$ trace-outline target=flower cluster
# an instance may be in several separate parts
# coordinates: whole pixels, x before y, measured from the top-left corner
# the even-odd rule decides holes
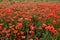
[[[18,40],[16,39],[21,40],[60,40],[60,4],[58,3],[47,3],[43,2],[45,3],[37,2],[33,2],[25,3],[21,3],[17,2],[16,4],[16,2],[12,3],[8,3],[10,2],[7,3],[3,4],[5,3],[0,3],[0,39],[3,40]]]

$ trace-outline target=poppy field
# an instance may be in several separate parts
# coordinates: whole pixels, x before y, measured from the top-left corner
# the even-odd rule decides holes
[[[48,0],[45,1],[47,2],[43,1],[45,2],[35,0],[34,2],[32,1],[27,0],[23,2],[20,0],[19,1],[13,0],[8,0],[10,1],[6,0],[8,1],[4,0],[3,1],[1,0],[0,1],[0,40],[60,40],[60,5],[59,1],[49,2],[48,1]]]

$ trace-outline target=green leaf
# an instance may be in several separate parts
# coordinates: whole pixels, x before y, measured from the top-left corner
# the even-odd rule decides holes
[[[38,28],[42,26],[42,22],[37,19],[38,18],[33,16],[32,19],[32,23],[33,21],[34,25],[38,26],[36,27]]]
[[[50,2],[53,2],[55,0],[50,0]]]
[[[53,40],[48,36],[42,39],[43,40]]]
[[[5,37],[5,40],[9,40],[9,38],[7,37]]]
[[[58,34],[54,36],[56,40],[60,40],[60,32],[58,32]]]
[[[39,0],[34,0],[34,2],[37,2]]]
[[[3,1],[1,0],[0,0],[1,3]]]
[[[18,0],[19,2],[23,2],[25,0]]]
[[[47,24],[52,24],[49,19],[46,19],[44,22]]]
[[[1,35],[1,36],[5,36],[5,33],[4,33],[2,34]]]
[[[36,36],[36,34],[30,36],[33,38],[37,37]]]
[[[56,22],[56,24],[54,24],[55,29],[56,28],[60,28],[60,22]]]

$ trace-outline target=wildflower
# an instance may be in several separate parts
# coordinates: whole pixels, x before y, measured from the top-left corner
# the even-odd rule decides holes
[[[20,36],[17,37],[20,39]]]
[[[19,31],[16,30],[14,30],[13,33],[15,34]]]
[[[30,23],[29,26],[31,27],[35,24],[32,23]]]
[[[58,33],[57,30],[55,30],[52,32],[56,35]]]
[[[0,30],[0,34],[2,34],[2,30]]]
[[[18,32],[22,35],[24,35],[24,32],[22,31]]]
[[[40,27],[39,30],[42,30],[44,28]]]
[[[18,22],[22,22],[23,18],[18,18]]]
[[[55,30],[54,29],[54,27],[52,26],[48,29],[51,31]]]
[[[1,37],[1,40],[5,40],[4,37]]]
[[[10,35],[11,34],[7,33],[6,36],[9,37]]]
[[[2,29],[2,25],[0,25],[0,31]]]
[[[36,38],[33,40],[39,40],[38,37],[34,37]]]
[[[30,34],[34,34],[34,31],[29,31]]]
[[[50,26],[48,26],[44,28],[47,30],[49,30]]]
[[[10,13],[11,11],[11,9],[10,8],[6,8],[5,11],[6,13]]]
[[[42,27],[44,28],[48,25],[45,24],[43,24]]]
[[[22,35],[22,39],[25,39],[27,37],[23,36]]]
[[[18,23],[15,28],[18,29],[22,27],[22,23]]]

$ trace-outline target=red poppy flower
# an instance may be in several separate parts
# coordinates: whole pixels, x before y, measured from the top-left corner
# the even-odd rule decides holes
[[[18,36],[18,39],[20,39],[20,36]]]
[[[14,30],[13,33],[15,34],[19,31],[16,30]]]
[[[2,28],[2,26],[0,26],[0,31]]]
[[[25,36],[21,36],[23,40],[24,39],[27,38]]]
[[[45,24],[43,24],[42,27],[44,28],[48,25]]]
[[[50,26],[45,27],[46,30],[49,30],[50,28]]]
[[[30,34],[34,34],[34,31],[29,31]]]
[[[11,11],[11,9],[10,8],[6,8],[5,11],[6,13],[10,13]]]
[[[24,32],[22,31],[18,33],[22,34],[20,35],[24,35]]]
[[[40,27],[39,30],[42,30],[44,28]]]
[[[18,22],[22,22],[23,18],[19,18],[18,21]]]
[[[56,35],[58,33],[57,30],[55,30],[52,32]]]
[[[32,23],[30,23],[29,26],[31,27],[35,24]]]
[[[1,39],[1,40],[5,40],[3,36]]]
[[[59,22],[60,22],[60,20],[56,20]]]
[[[7,30],[5,27],[2,31],[4,33],[6,33],[6,29]]]
[[[9,37],[10,35],[11,34],[7,33],[6,36]]]
[[[60,31],[60,28],[57,28],[58,31]]]
[[[54,29],[54,27],[52,26],[48,29],[51,31],[55,30]]]
[[[18,23],[15,28],[18,29],[22,27],[22,23]]]
[[[0,31],[0,34],[2,34],[2,31]]]
[[[39,40],[37,36],[34,40]]]

